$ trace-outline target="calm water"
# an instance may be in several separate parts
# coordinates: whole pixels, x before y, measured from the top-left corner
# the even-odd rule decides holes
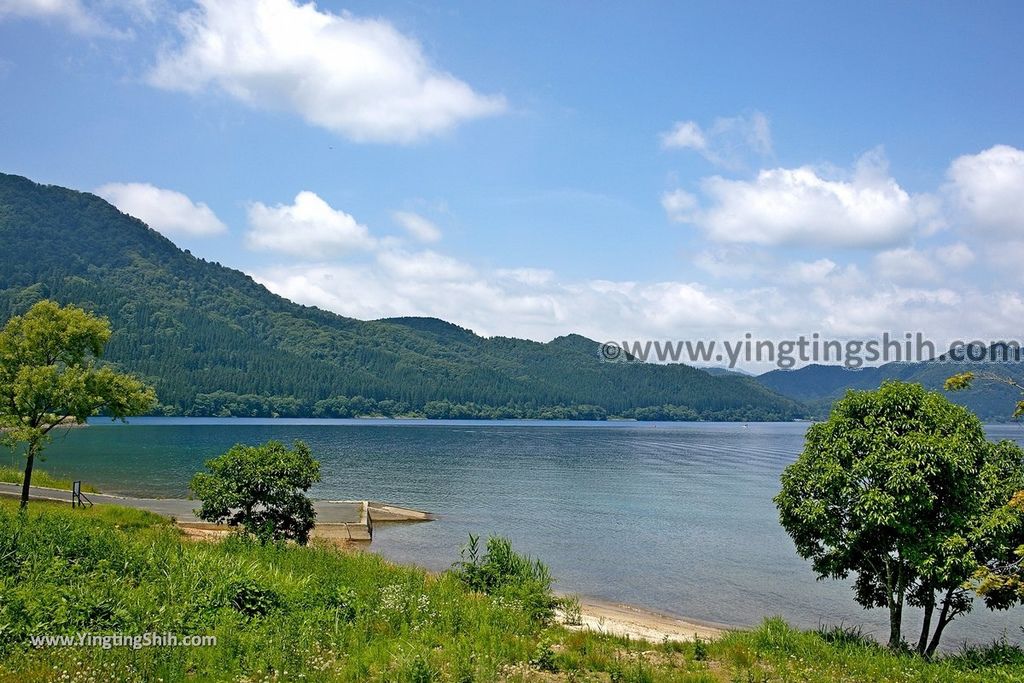
[[[544,559],[551,567],[561,590],[632,603],[709,622],[748,626],[767,615],[782,614],[796,624],[812,627],[822,622],[860,624],[875,634],[885,630],[885,612],[860,610],[843,582],[817,582],[778,523],[771,497],[777,492],[780,472],[798,455],[807,424],[466,422],[323,420],[138,419],[126,426],[103,421],[56,439],[42,468],[97,484],[103,491],[170,496],[186,496],[188,481],[204,461],[237,442],[256,443],[270,439],[307,441],[321,461],[324,481],[312,492],[319,498],[371,498],[424,509],[440,514],[440,520],[426,524],[378,527],[372,548],[391,558],[440,570],[450,565],[469,532],[507,535],[519,548]],[[978,604],[975,613],[955,622],[947,631],[949,644],[965,639],[987,641],[1004,634],[1019,641],[1024,612],[990,613]],[[1010,425],[989,427],[990,437],[1024,441],[1024,427]]]

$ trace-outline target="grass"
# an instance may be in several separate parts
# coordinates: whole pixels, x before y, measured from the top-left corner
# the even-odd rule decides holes
[[[71,491],[73,481],[54,476],[44,470],[34,469],[31,482],[34,486],[66,490]],[[24,478],[24,469],[6,465],[0,465],[0,482],[22,485]],[[89,493],[99,493],[92,485],[82,483],[82,491]]]
[[[168,520],[150,513],[108,506],[77,510],[33,500],[26,515],[18,514],[15,501],[0,501],[0,680],[162,681],[396,681],[405,683],[492,681],[708,682],[827,681],[1024,681],[1024,653],[1006,644],[969,650],[929,663],[911,655],[892,654],[853,631],[801,632],[774,618],[753,630],[730,633],[715,641],[692,643],[648,643],[565,629],[547,622],[548,577],[541,568],[498,541],[465,558],[459,569],[438,575],[394,565],[370,553],[342,552],[330,547],[259,546],[235,537],[220,543],[188,542]],[[217,646],[124,648],[76,647],[36,649],[28,645],[29,635],[82,633],[154,633],[216,635]]]

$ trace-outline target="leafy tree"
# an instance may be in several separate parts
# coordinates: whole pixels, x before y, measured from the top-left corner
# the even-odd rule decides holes
[[[945,379],[944,388],[948,391],[954,392],[969,389],[977,380],[1005,385],[1024,394],[1024,386],[1013,378],[989,372],[963,372]],[[1024,416],[1024,397],[1016,403],[1012,416],[1016,418]]]
[[[976,591],[991,609],[1007,609],[1017,604],[1024,604],[1024,484],[997,502],[1003,502],[984,522],[985,536],[991,540],[992,547],[989,557],[978,565],[973,577]],[[948,378],[945,384],[946,391],[958,391],[970,388],[976,381],[991,382],[1007,385],[1024,394],[1024,386],[1012,378],[992,373],[965,372]],[[1024,413],[1024,398],[1016,403],[1012,417],[1021,417]]]
[[[33,467],[54,428],[67,422],[83,423],[89,417],[102,412],[116,419],[147,412],[155,402],[155,392],[137,379],[96,363],[111,335],[109,322],[74,306],[62,307],[52,301],[44,300],[33,305],[24,315],[11,318],[0,332],[0,425],[4,428],[3,441],[12,448],[24,444],[26,448],[26,462],[20,507],[27,507]]]
[[[290,449],[275,440],[258,446],[236,445],[222,455],[206,462],[207,472],[196,473],[189,486],[203,504],[197,515],[204,520],[236,526],[263,542],[291,539],[305,546],[315,521],[315,511],[312,503],[305,493],[312,485],[320,480],[320,466],[305,443],[297,440]]]
[[[828,420],[810,427],[801,456],[782,474],[782,491],[775,497],[782,525],[793,538],[799,555],[810,560],[819,577],[842,579],[856,572],[855,598],[864,608],[885,607],[890,615],[889,647],[902,648],[902,610],[907,603],[922,607],[924,616],[916,650],[923,655],[934,653],[945,627],[958,615],[970,610],[971,600],[964,587],[978,565],[999,541],[986,530],[986,518],[1006,500],[1003,496],[1024,480],[1024,453],[1012,443],[992,444],[986,440],[980,421],[969,411],[918,385],[887,381],[877,391],[851,391],[835,405]],[[936,607],[940,610],[932,632]]]

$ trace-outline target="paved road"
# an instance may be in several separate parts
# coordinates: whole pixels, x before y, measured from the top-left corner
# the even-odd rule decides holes
[[[200,506],[200,501],[194,500],[162,498],[134,498],[95,493],[84,493],[86,497],[96,505],[109,504],[147,510],[159,514],[172,517],[182,522],[200,522],[193,511]],[[313,504],[317,513],[317,522],[323,524],[359,524],[363,505],[359,502],[317,501]],[[30,490],[30,499],[55,500],[70,502],[71,492],[32,486]],[[0,495],[20,497],[21,485],[0,483]]]

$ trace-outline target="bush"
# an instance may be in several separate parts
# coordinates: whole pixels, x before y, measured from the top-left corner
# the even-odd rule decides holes
[[[462,560],[454,565],[453,569],[461,581],[471,590],[490,595],[500,596],[520,604],[534,620],[543,623],[550,622],[558,602],[552,592],[552,578],[547,567],[540,561],[515,552],[509,540],[502,537],[488,537],[485,551],[481,556],[478,536],[470,534],[468,543],[461,551]]]
[[[196,474],[191,483],[191,488],[203,504],[197,515],[203,520],[235,526],[264,543],[281,540],[294,540],[302,545],[306,544],[315,519],[315,510],[305,492],[320,479],[319,465],[304,442],[296,441],[290,450],[276,440],[259,446],[236,445],[224,454],[205,463],[209,471]]]

